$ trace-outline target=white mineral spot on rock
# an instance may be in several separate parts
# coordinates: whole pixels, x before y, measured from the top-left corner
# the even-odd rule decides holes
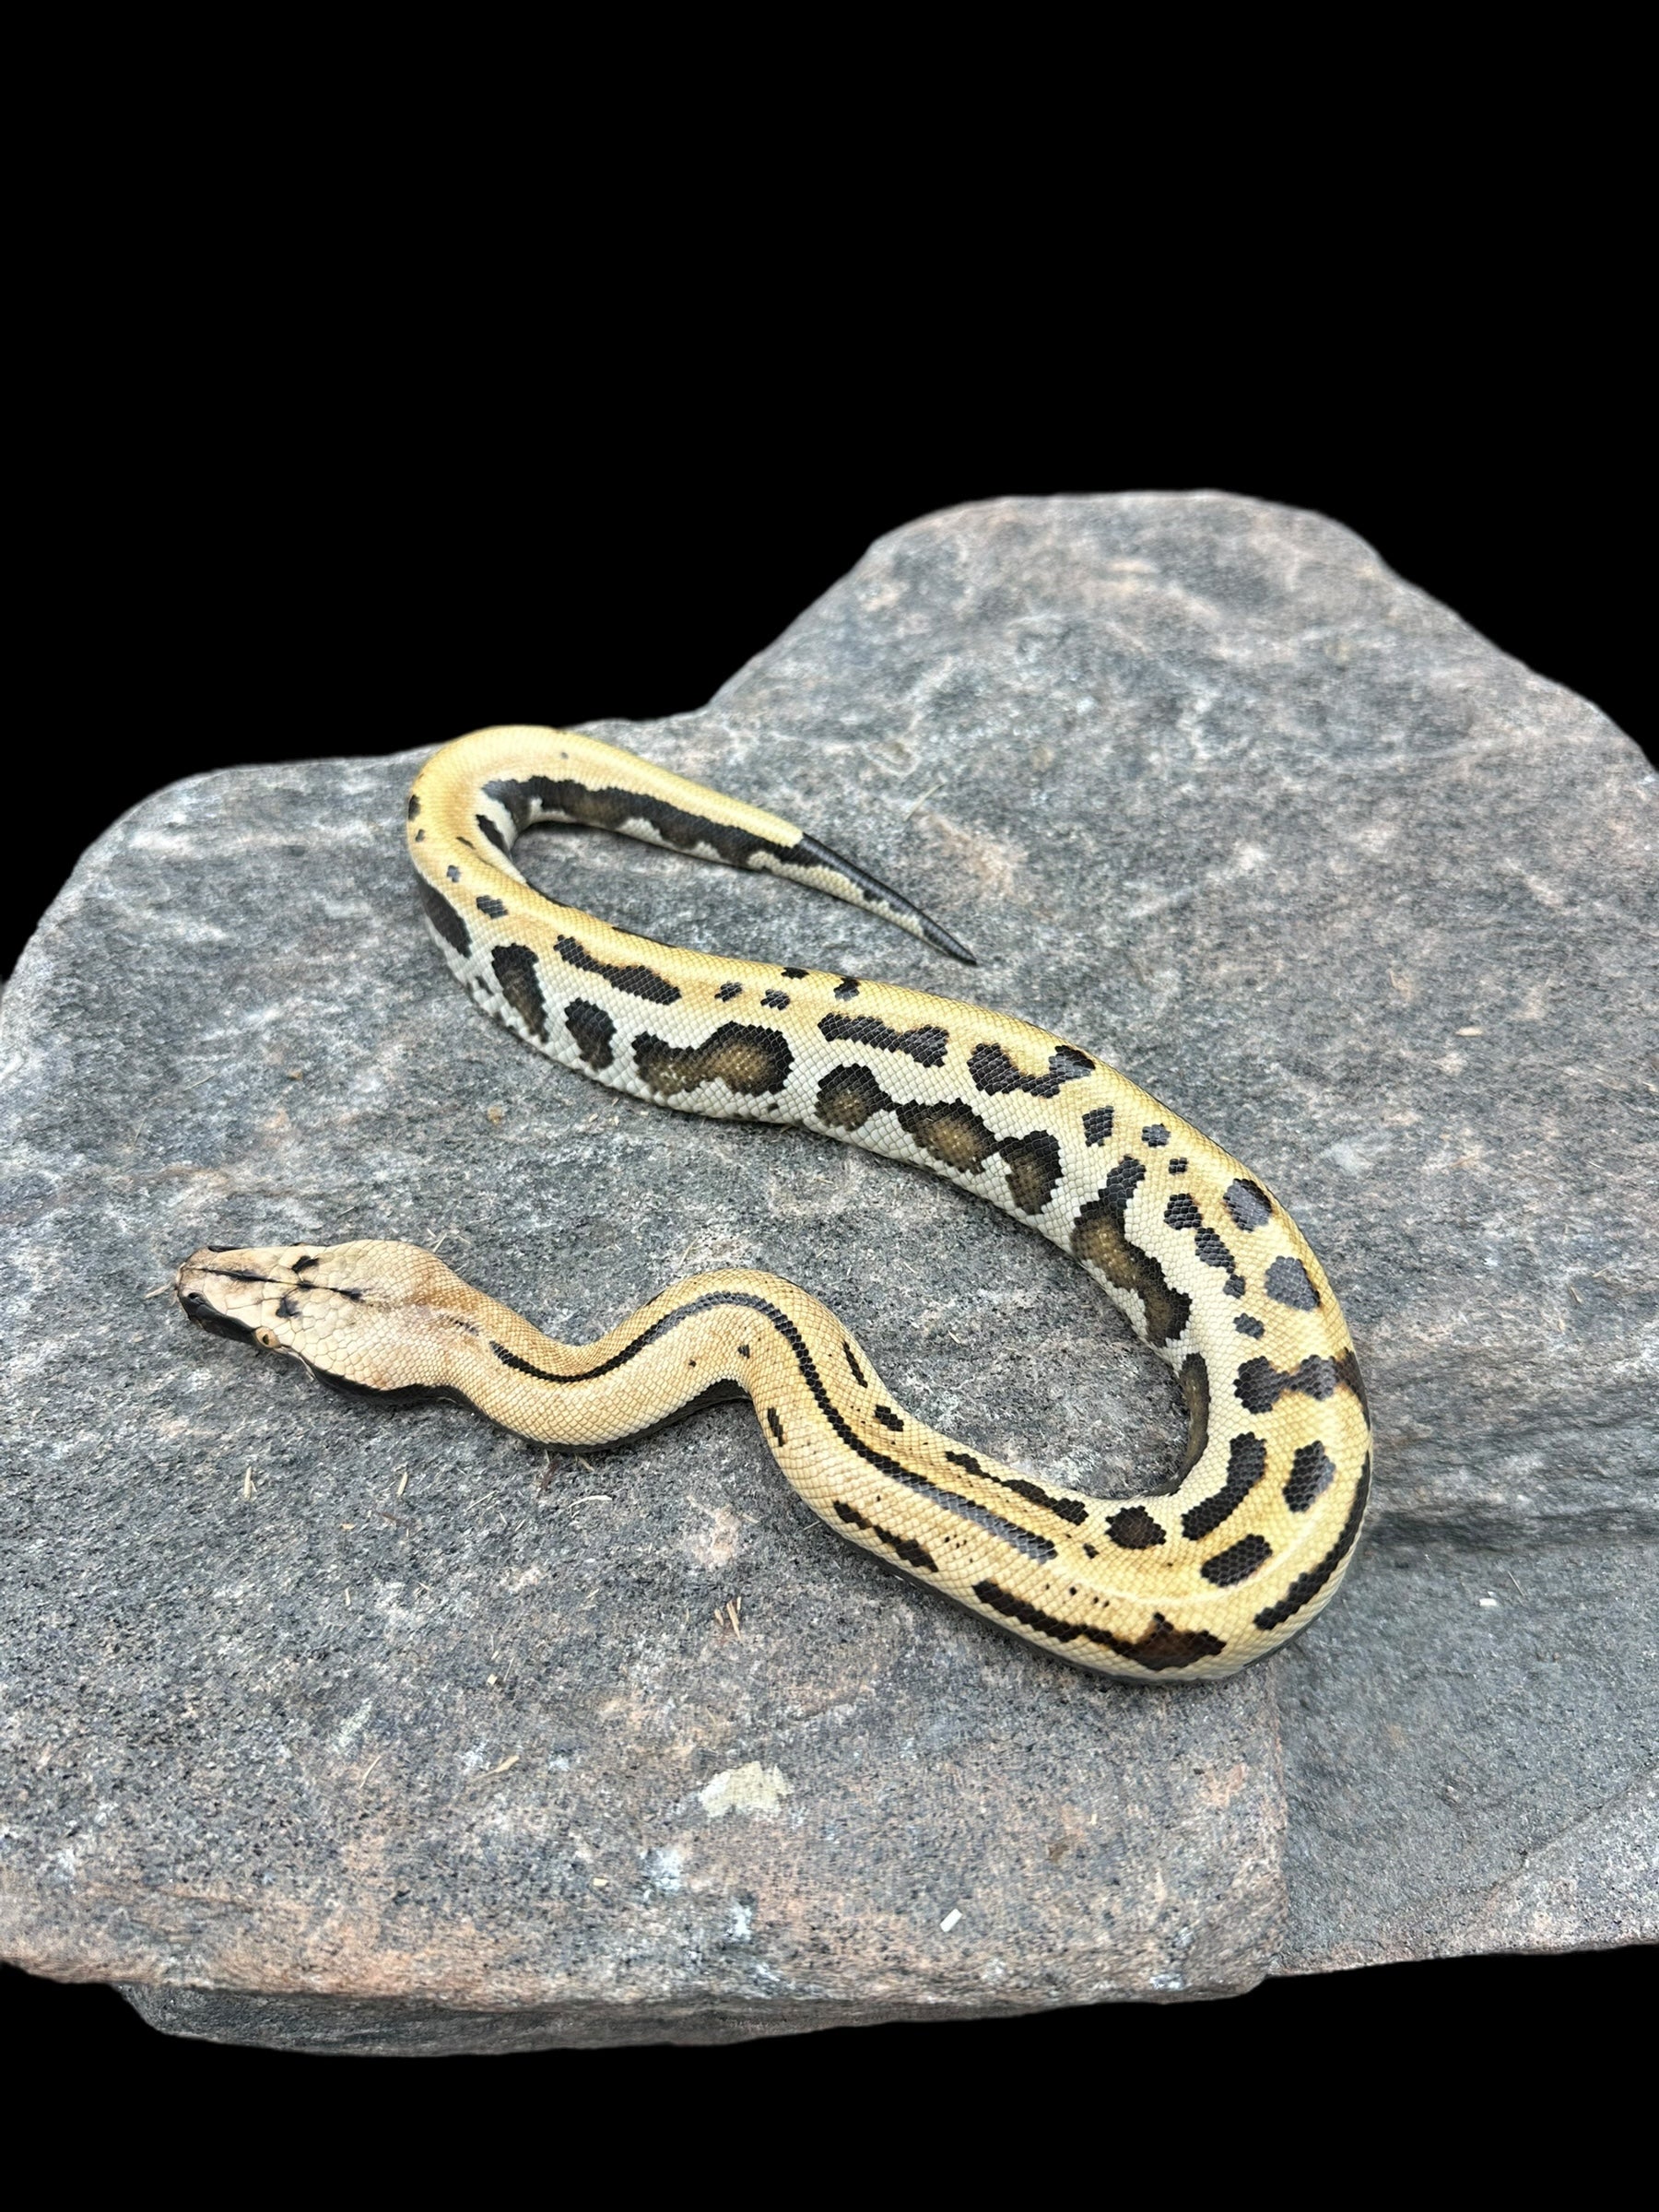
[[[665,1847],[653,1850],[646,1854],[645,1865],[648,1879],[661,1891],[670,1894],[677,1892],[683,1885],[684,1852],[673,1847]]]
[[[748,1815],[769,1815],[776,1811],[783,1797],[791,1793],[791,1784],[779,1768],[752,1762],[716,1774],[698,1794],[698,1799],[710,1821],[734,1812]]]
[[[337,1730],[332,1741],[334,1751],[342,1757],[349,1754],[367,1724],[374,1710],[372,1700],[365,1700]]]

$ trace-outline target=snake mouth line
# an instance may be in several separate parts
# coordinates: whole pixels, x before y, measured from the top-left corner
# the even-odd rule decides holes
[[[179,1302],[187,1318],[207,1332],[259,1348],[253,1327],[220,1312],[199,1291],[178,1292]]]

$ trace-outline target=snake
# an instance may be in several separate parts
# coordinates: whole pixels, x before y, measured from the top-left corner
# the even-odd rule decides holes
[[[557,1342],[415,1244],[380,1241],[197,1251],[174,1277],[183,1312],[205,1328],[297,1358],[321,1382],[382,1403],[449,1398],[558,1454],[618,1447],[719,1401],[747,1397],[781,1474],[828,1527],[904,1574],[1054,1657],[1127,1681],[1176,1683],[1228,1677],[1307,1627],[1339,1587],[1360,1532],[1371,1478],[1371,1421],[1351,1335],[1319,1261],[1268,1185],[1177,1114],[1098,1057],[1030,1022],[942,994],[822,971],[779,967],[667,945],[559,903],[527,883],[512,856],[516,839],[540,823],[583,825],[807,887],[888,921],[943,955],[971,963],[971,951],[907,899],[790,822],[582,733],[509,725],[446,744],[418,771],[407,797],[407,846],[429,934],[476,1004],[541,1053],[609,1088],[687,1114],[794,1125],[938,1175],[1030,1226],[1070,1255],[1173,1371],[1188,1420],[1177,1485],[1126,1500],[1079,1493],[935,1430],[898,1401],[864,1343],[803,1288],[762,1270],[720,1268],[683,1278],[587,1345]]]

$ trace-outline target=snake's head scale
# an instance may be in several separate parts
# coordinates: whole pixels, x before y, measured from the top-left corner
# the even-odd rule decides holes
[[[347,1389],[378,1393],[440,1390],[447,1383],[446,1355],[459,1330],[471,1333],[462,1309],[472,1293],[431,1253],[406,1244],[366,1241],[330,1247],[203,1248],[182,1263],[175,1276],[175,1292],[186,1316],[210,1332],[297,1357],[322,1380]]]

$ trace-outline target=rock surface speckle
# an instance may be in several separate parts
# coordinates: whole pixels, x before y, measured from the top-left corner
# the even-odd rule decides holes
[[[1658,1936],[1659,1198],[1658,781],[1595,709],[1503,656],[1329,521],[1228,496],[1006,500],[924,520],[891,536],[698,714],[598,733],[793,818],[913,895],[980,953],[973,975],[849,909],[613,839],[546,831],[520,849],[535,881],[618,923],[674,940],[967,994],[1043,1023],[1119,1065],[1269,1179],[1317,1247],[1355,1329],[1379,1428],[1371,1530],[1341,1596],[1302,1639],[1232,1683],[1175,1690],[1088,1678],[1009,1641],[833,1540],[782,1485],[744,1407],[723,1408],[623,1455],[559,1465],[455,1409],[364,1409],[188,1326],[159,1287],[194,1246],[382,1235],[436,1243],[463,1273],[560,1335],[594,1335],[679,1273],[726,1263],[776,1268],[837,1306],[922,1417],[1077,1486],[1117,1493],[1173,1472],[1182,1424],[1168,1376],[1058,1253],[947,1185],[798,1132],[695,1122],[595,1088],[487,1024],[446,976],[420,925],[397,827],[416,755],[224,771],[159,792],[99,841],[38,931],[0,1005],[0,1324],[8,1365],[0,1458],[0,1954],[40,1973],[117,1982],[159,2026],[248,2041],[403,2051],[726,2037],[859,2021],[1238,1992],[1265,1975],[1460,1950],[1608,1945]]]

